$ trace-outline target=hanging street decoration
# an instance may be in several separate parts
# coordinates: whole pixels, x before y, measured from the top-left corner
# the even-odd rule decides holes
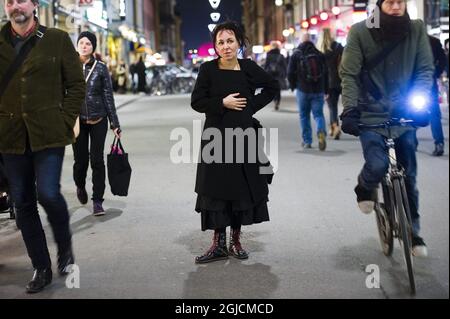
[[[213,9],[217,9],[219,7],[221,0],[209,0],[210,4]]]
[[[220,18],[221,14],[217,12],[214,12],[210,14],[210,16],[213,22],[217,22]]]

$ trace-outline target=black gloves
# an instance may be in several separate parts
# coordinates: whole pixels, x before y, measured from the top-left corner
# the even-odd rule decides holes
[[[344,110],[340,116],[340,118],[342,122],[341,127],[343,132],[351,135],[358,136],[360,135],[360,129],[358,125],[360,122],[360,116],[361,116],[360,112],[357,108],[353,107]]]

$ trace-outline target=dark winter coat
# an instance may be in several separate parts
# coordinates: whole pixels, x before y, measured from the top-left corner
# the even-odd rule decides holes
[[[341,80],[339,76],[339,66],[344,48],[342,45],[335,41],[331,44],[331,50],[327,51],[324,53],[328,70],[328,83],[329,89],[334,89],[341,90]]]
[[[301,43],[298,47],[293,53],[289,61],[288,70],[288,78],[291,89],[298,89],[304,93],[328,93],[328,72],[324,55],[316,48],[312,42],[308,41]],[[300,67],[301,63],[301,57],[308,53],[313,52],[319,56],[320,56],[320,61],[323,72],[321,79],[316,83],[310,83],[305,80],[302,73],[304,70]]]
[[[98,61],[87,82],[85,102],[81,108],[80,120],[84,121],[89,120],[94,120],[108,116],[112,128],[116,128],[120,127],[117,115],[114,101],[111,77],[110,77],[108,69],[105,63]],[[91,57],[91,60],[83,66],[84,75],[86,79],[94,64],[95,59]]]
[[[225,128],[240,128],[245,129],[254,127],[253,114],[272,101],[279,87],[278,82],[267,73],[254,62],[248,59],[238,59],[241,71],[225,70],[219,69],[217,59],[205,63],[201,65],[194,90],[191,97],[191,105],[193,109],[201,113],[205,113],[206,117],[204,128],[204,132],[209,128],[217,128],[221,133],[221,141],[224,149],[225,145]],[[238,200],[242,198],[243,194],[247,194],[249,189],[253,200],[258,201],[268,196],[267,176],[259,173],[259,163],[249,163],[247,156],[244,163],[224,163],[225,152],[222,152],[222,163],[205,163],[203,157],[198,165],[195,191],[200,195],[205,195],[215,199],[232,200]],[[223,106],[223,99],[231,93],[240,93],[242,97],[247,98],[247,105],[243,111],[229,110]],[[201,151],[203,151],[210,140],[201,140]],[[261,94],[255,95],[256,88],[262,88]],[[236,145],[233,145],[233,153],[236,154]]]
[[[22,65],[14,75],[0,101],[0,153],[21,154],[25,152],[27,134],[28,134],[31,148],[33,152],[48,148],[65,146],[75,142],[73,128],[85,96],[85,83],[78,55],[70,38],[66,32],[52,28],[48,28],[43,37],[32,50]],[[7,69],[15,58],[16,52],[11,43],[11,24],[7,23],[0,31],[0,82]]]
[[[369,29],[364,21],[354,24],[349,32],[340,67],[340,74],[342,81],[342,102],[345,109],[361,106],[361,122],[368,124],[382,123],[393,116],[404,116],[404,112],[407,112],[407,102],[411,92],[424,92],[429,95],[432,87],[434,70],[432,53],[424,23],[419,20],[411,20],[410,33],[391,53],[370,72],[370,77],[381,92],[383,98],[378,101],[364,91],[359,78],[364,61],[369,61],[380,52],[387,44],[379,30],[375,28]],[[395,127],[393,131],[393,136],[397,136],[409,128]]]
[[[279,81],[280,88],[284,89],[286,86],[287,66],[285,57],[281,54],[279,49],[271,49],[267,54],[266,61],[264,65],[264,70],[270,74],[273,77]],[[272,66],[277,70],[275,73],[272,73],[271,70]]]

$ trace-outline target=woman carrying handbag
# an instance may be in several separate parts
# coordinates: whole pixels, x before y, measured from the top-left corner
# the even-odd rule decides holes
[[[88,167],[90,161],[92,172],[93,192],[92,196],[93,206],[93,215],[98,216],[106,214],[102,206],[105,187],[105,173],[104,148],[108,127],[108,118],[110,123],[110,128],[113,130],[115,137],[120,138],[121,131],[119,122],[116,112],[113,94],[112,83],[106,64],[94,58],[97,40],[93,33],[85,31],[79,35],[77,43],[77,48],[83,68],[84,74],[86,81],[86,94],[85,101],[81,107],[80,120],[80,131],[75,143],[73,144],[74,158],[73,174],[75,183],[77,188],[77,197],[81,204],[86,204],[88,201],[88,195],[85,187]]]

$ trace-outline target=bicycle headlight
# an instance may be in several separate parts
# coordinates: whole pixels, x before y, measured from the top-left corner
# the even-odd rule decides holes
[[[413,95],[410,99],[410,105],[412,109],[412,111],[414,111],[418,112],[426,110],[428,102],[426,97],[425,96],[420,94],[415,94],[417,95]]]

